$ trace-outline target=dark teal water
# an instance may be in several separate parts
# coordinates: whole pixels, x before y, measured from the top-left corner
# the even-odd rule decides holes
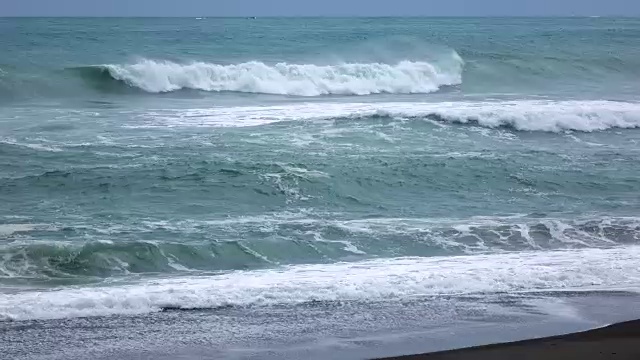
[[[624,288],[637,288],[639,276],[640,196],[640,87],[640,21],[636,19],[579,18],[555,19],[213,19],[0,19],[0,320],[141,313],[167,308],[205,308],[232,305],[298,304],[313,301],[395,300],[424,295]]]

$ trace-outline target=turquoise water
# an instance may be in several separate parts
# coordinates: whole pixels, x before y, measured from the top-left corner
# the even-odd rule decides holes
[[[212,308],[229,305],[289,305],[313,301],[398,300],[424,295],[624,288],[637,288],[639,278],[640,194],[640,87],[639,19],[574,18],[560,19],[393,19],[42,19],[0,19],[0,295],[0,318],[15,320],[154,312],[164,308]]]

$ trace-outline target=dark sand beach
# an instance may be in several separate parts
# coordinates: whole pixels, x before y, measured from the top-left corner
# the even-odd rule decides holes
[[[507,343],[489,345],[456,350],[387,358],[387,360],[415,360],[419,359],[438,360],[463,360],[467,359],[482,360],[521,359],[519,360],[538,359],[554,360],[559,359],[582,359],[586,360],[605,359],[640,359],[640,321],[636,320],[612,325],[598,329],[558,336]]]

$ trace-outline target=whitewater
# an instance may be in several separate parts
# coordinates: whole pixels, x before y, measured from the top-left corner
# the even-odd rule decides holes
[[[256,126],[280,122],[344,119],[360,119],[370,117],[387,117],[399,119],[420,119],[448,124],[469,124],[491,128],[505,127],[525,131],[559,132],[572,130],[585,132],[598,131],[614,128],[628,129],[640,127],[640,102],[591,101],[519,100],[521,101],[449,102],[349,103],[314,103],[279,106],[241,107],[229,107],[201,109],[166,109],[152,110],[140,117],[147,119],[144,125],[133,126],[187,127],[228,126]]]
[[[427,62],[401,61],[395,64],[372,63],[368,64],[348,63],[337,65],[292,64],[280,63],[269,65],[257,61],[228,65],[222,65],[199,62],[182,64],[165,61],[143,60],[133,64],[121,65],[102,65],[95,68],[100,71],[106,71],[113,79],[121,81],[128,85],[153,93],[169,92],[184,89],[190,89],[219,92],[225,91],[303,96],[336,95],[363,95],[380,93],[403,94],[435,92],[443,85],[457,85],[461,83],[462,59],[454,52],[446,68],[440,68]]]
[[[96,316],[141,314],[169,309],[212,309],[231,306],[297,305],[312,302],[380,301],[396,301],[409,298],[496,293],[550,292],[607,288],[622,289],[637,284],[640,274],[635,260],[640,253],[640,247],[629,247],[617,249],[596,249],[571,252],[563,251],[540,253],[525,252],[517,254],[467,256],[444,258],[411,258],[370,261],[355,263],[337,263],[329,266],[309,265],[292,266],[269,271],[235,272],[213,276],[153,280],[139,284],[124,284],[118,287],[86,288],[51,291],[30,291],[17,294],[5,294],[0,297],[0,320],[25,320]]]
[[[203,17],[199,19],[0,19],[2,59],[0,65],[0,234],[0,347],[7,359],[162,358],[367,358],[475,345],[580,330],[637,317],[640,286],[640,110],[639,20],[606,18],[470,19],[381,18],[377,19],[222,19]]]

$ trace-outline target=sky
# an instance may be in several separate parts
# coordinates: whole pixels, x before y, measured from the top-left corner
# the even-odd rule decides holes
[[[0,16],[580,16],[613,15],[640,16],[640,0],[0,0]]]

